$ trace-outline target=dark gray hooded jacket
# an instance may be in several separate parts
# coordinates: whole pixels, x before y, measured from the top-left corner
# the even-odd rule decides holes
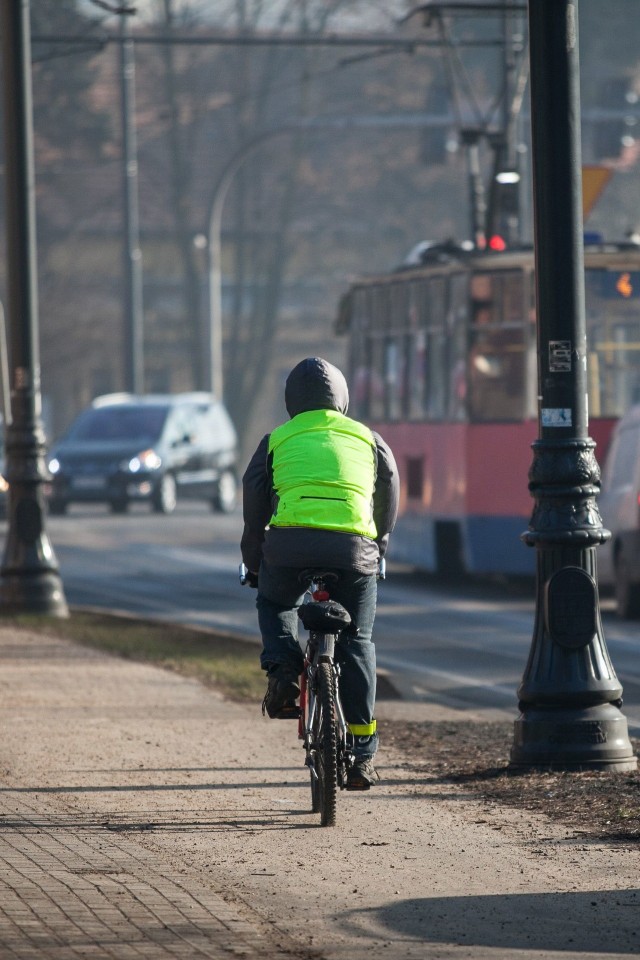
[[[377,531],[376,541],[363,536],[328,530],[295,527],[267,528],[278,497],[274,488],[271,458],[268,453],[269,435],[265,435],[252,457],[243,477],[243,502],[244,528],[241,544],[242,558],[249,570],[257,572],[263,557],[270,565],[301,567],[313,565],[325,565],[338,569],[351,569],[364,574],[376,573],[379,557],[384,555],[397,516],[399,492],[398,471],[392,452],[379,435],[372,431],[376,447],[376,478],[373,501],[373,516]],[[341,371],[321,358],[307,358],[299,363],[288,376],[285,388],[285,406],[291,418],[309,410],[333,409],[343,414],[347,413],[349,399],[347,383]]]

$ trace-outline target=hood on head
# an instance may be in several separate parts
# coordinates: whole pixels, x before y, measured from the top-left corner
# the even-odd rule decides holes
[[[322,358],[306,358],[295,366],[288,376],[285,387],[285,406],[291,418],[306,411],[324,409],[333,409],[343,414],[347,412],[349,400],[348,387],[344,376],[338,368]]]

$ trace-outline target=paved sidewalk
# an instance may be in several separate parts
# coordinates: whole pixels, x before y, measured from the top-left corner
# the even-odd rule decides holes
[[[321,830],[309,809],[309,788],[292,724],[264,721],[257,707],[229,704],[197,683],[162,670],[108,657],[63,641],[0,627],[0,960],[72,960],[76,958],[286,958],[341,960],[432,958],[560,958],[564,960],[627,957],[640,953],[639,850],[586,842],[572,830],[536,816],[454,796],[451,786],[412,771],[383,747],[379,758],[384,783],[366,795],[341,794],[337,828]]]

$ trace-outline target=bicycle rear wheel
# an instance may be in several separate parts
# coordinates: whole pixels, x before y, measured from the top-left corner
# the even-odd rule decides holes
[[[319,663],[316,675],[316,708],[312,731],[312,738],[315,754],[315,771],[317,778],[311,775],[312,811],[320,813],[322,826],[335,826],[337,787],[337,743],[335,698],[331,665],[327,663]]]

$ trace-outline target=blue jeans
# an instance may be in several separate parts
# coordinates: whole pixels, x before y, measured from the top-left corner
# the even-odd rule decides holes
[[[347,722],[354,736],[356,757],[374,757],[379,743],[375,727],[376,661],[372,632],[376,609],[377,591],[377,579],[375,575],[365,575],[347,570],[334,570],[340,579],[330,587],[331,598],[342,604],[350,614],[353,623],[342,633],[336,648],[336,660],[340,665],[340,695]],[[299,568],[269,566],[264,560],[260,567],[256,605],[263,644],[261,667],[267,671],[283,666],[298,675],[302,670],[304,658],[298,638],[299,620],[297,610],[303,599],[304,593],[298,580]]]

